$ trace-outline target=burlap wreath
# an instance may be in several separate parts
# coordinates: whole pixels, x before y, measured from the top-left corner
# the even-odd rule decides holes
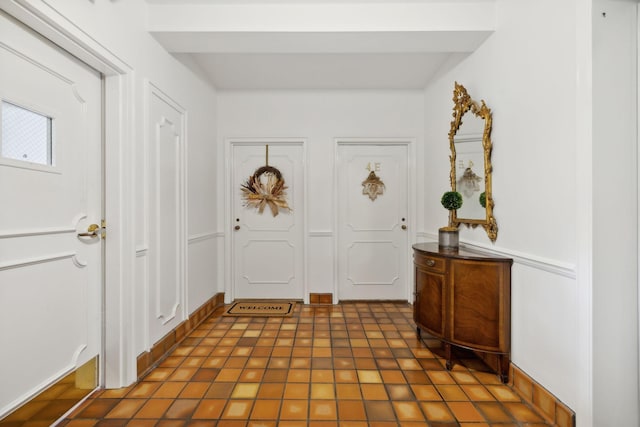
[[[264,166],[259,168],[241,186],[242,195],[245,202],[245,206],[250,207],[257,208],[259,213],[262,214],[266,206],[268,205],[274,217],[278,215],[280,209],[287,211],[291,210],[288,205],[286,199],[286,191],[287,187],[281,173],[277,168],[270,166]]]

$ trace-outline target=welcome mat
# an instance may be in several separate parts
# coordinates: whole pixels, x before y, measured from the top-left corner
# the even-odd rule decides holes
[[[263,300],[258,301],[241,301],[235,302],[225,310],[224,315],[227,316],[262,316],[266,317],[273,316],[291,316],[294,310],[295,302],[291,301]]]

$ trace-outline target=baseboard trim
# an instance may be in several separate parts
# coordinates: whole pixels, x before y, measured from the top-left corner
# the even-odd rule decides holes
[[[192,313],[189,318],[181,323],[175,328],[152,346],[150,350],[142,353],[137,357],[137,378],[140,379],[159,364],[184,338],[217,309],[224,306],[224,293],[217,293]]]
[[[575,427],[576,423],[575,411],[573,411],[556,397],[523,371],[512,363],[510,375],[511,380],[510,384],[513,388],[523,399],[537,410],[553,425],[559,427]]]
[[[333,294],[331,293],[311,293],[310,292],[309,297],[310,304],[320,304],[329,305],[333,304]]]
[[[374,303],[378,303],[401,304],[411,304],[407,300],[403,300],[387,299],[346,299],[341,301],[340,299],[339,304],[347,303],[346,304],[360,303],[363,304]]]
[[[30,397],[15,408],[5,413],[0,413],[0,425],[53,425],[92,393],[98,387],[97,378],[99,361],[97,355],[81,366],[66,373],[60,378]]]
[[[524,400],[533,407],[544,417],[546,421],[554,426],[561,427],[575,427],[575,412],[573,411],[561,401],[521,369],[511,362],[509,370],[509,386]],[[498,356],[492,353],[480,352],[473,352],[486,363],[492,370],[497,371],[498,365]]]

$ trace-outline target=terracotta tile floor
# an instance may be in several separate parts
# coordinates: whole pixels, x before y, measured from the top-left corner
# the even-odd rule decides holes
[[[220,310],[194,330],[162,363],[139,382],[125,389],[98,391],[58,425],[69,427],[129,427],[235,426],[378,427],[405,426],[458,427],[515,426],[541,427],[549,425],[508,386],[501,384],[495,374],[489,372],[481,361],[469,354],[459,353],[453,371],[445,371],[438,341],[418,341],[412,318],[412,307],[405,303],[347,303],[334,306],[297,305],[292,318],[223,317]]]

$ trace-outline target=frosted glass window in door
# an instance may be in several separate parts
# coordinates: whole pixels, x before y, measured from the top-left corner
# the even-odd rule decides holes
[[[21,107],[3,100],[1,114],[2,120],[1,127],[2,131],[0,140],[1,146],[1,156],[5,158],[45,165],[54,165],[53,150],[53,139],[52,134],[53,122],[52,118]]]

